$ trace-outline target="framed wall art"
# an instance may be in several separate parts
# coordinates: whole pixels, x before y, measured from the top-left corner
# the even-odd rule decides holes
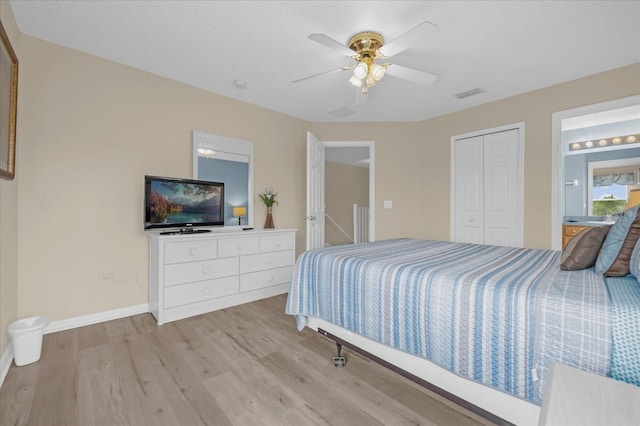
[[[0,52],[0,177],[14,180],[15,174],[16,130],[17,102],[18,70],[18,61],[7,34],[0,20],[0,37],[2,42]]]

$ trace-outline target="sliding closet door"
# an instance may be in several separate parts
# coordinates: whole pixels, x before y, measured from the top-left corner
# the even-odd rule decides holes
[[[452,140],[452,174],[453,184],[452,241],[509,246],[522,246],[522,194],[520,194],[523,176],[522,171],[520,129],[512,129],[471,137]]]

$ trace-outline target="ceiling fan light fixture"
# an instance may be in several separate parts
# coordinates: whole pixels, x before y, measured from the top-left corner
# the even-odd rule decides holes
[[[367,75],[369,71],[369,68],[367,63],[363,61],[361,61],[354,67],[353,72],[353,76],[357,78],[362,80],[362,79],[366,78]]]
[[[369,87],[375,86],[378,82],[373,76],[371,73],[369,73],[366,78],[365,83],[366,81],[366,86]]]
[[[359,78],[354,75],[352,75],[349,80],[349,81],[353,86],[357,87],[361,87],[363,83],[363,80]]]
[[[375,63],[373,63],[370,67],[369,73],[372,78],[377,82],[381,80],[384,76],[386,72],[386,67],[380,65]]]

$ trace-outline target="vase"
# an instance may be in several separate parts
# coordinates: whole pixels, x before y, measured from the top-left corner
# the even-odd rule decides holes
[[[267,214],[264,226],[265,229],[268,229],[275,228],[272,213],[272,207],[267,207]]]

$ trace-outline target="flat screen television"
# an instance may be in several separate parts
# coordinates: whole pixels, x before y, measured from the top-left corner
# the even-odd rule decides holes
[[[224,183],[153,176],[145,176],[144,230],[160,228],[179,228],[183,232],[196,232],[193,228],[200,227],[224,226]]]

